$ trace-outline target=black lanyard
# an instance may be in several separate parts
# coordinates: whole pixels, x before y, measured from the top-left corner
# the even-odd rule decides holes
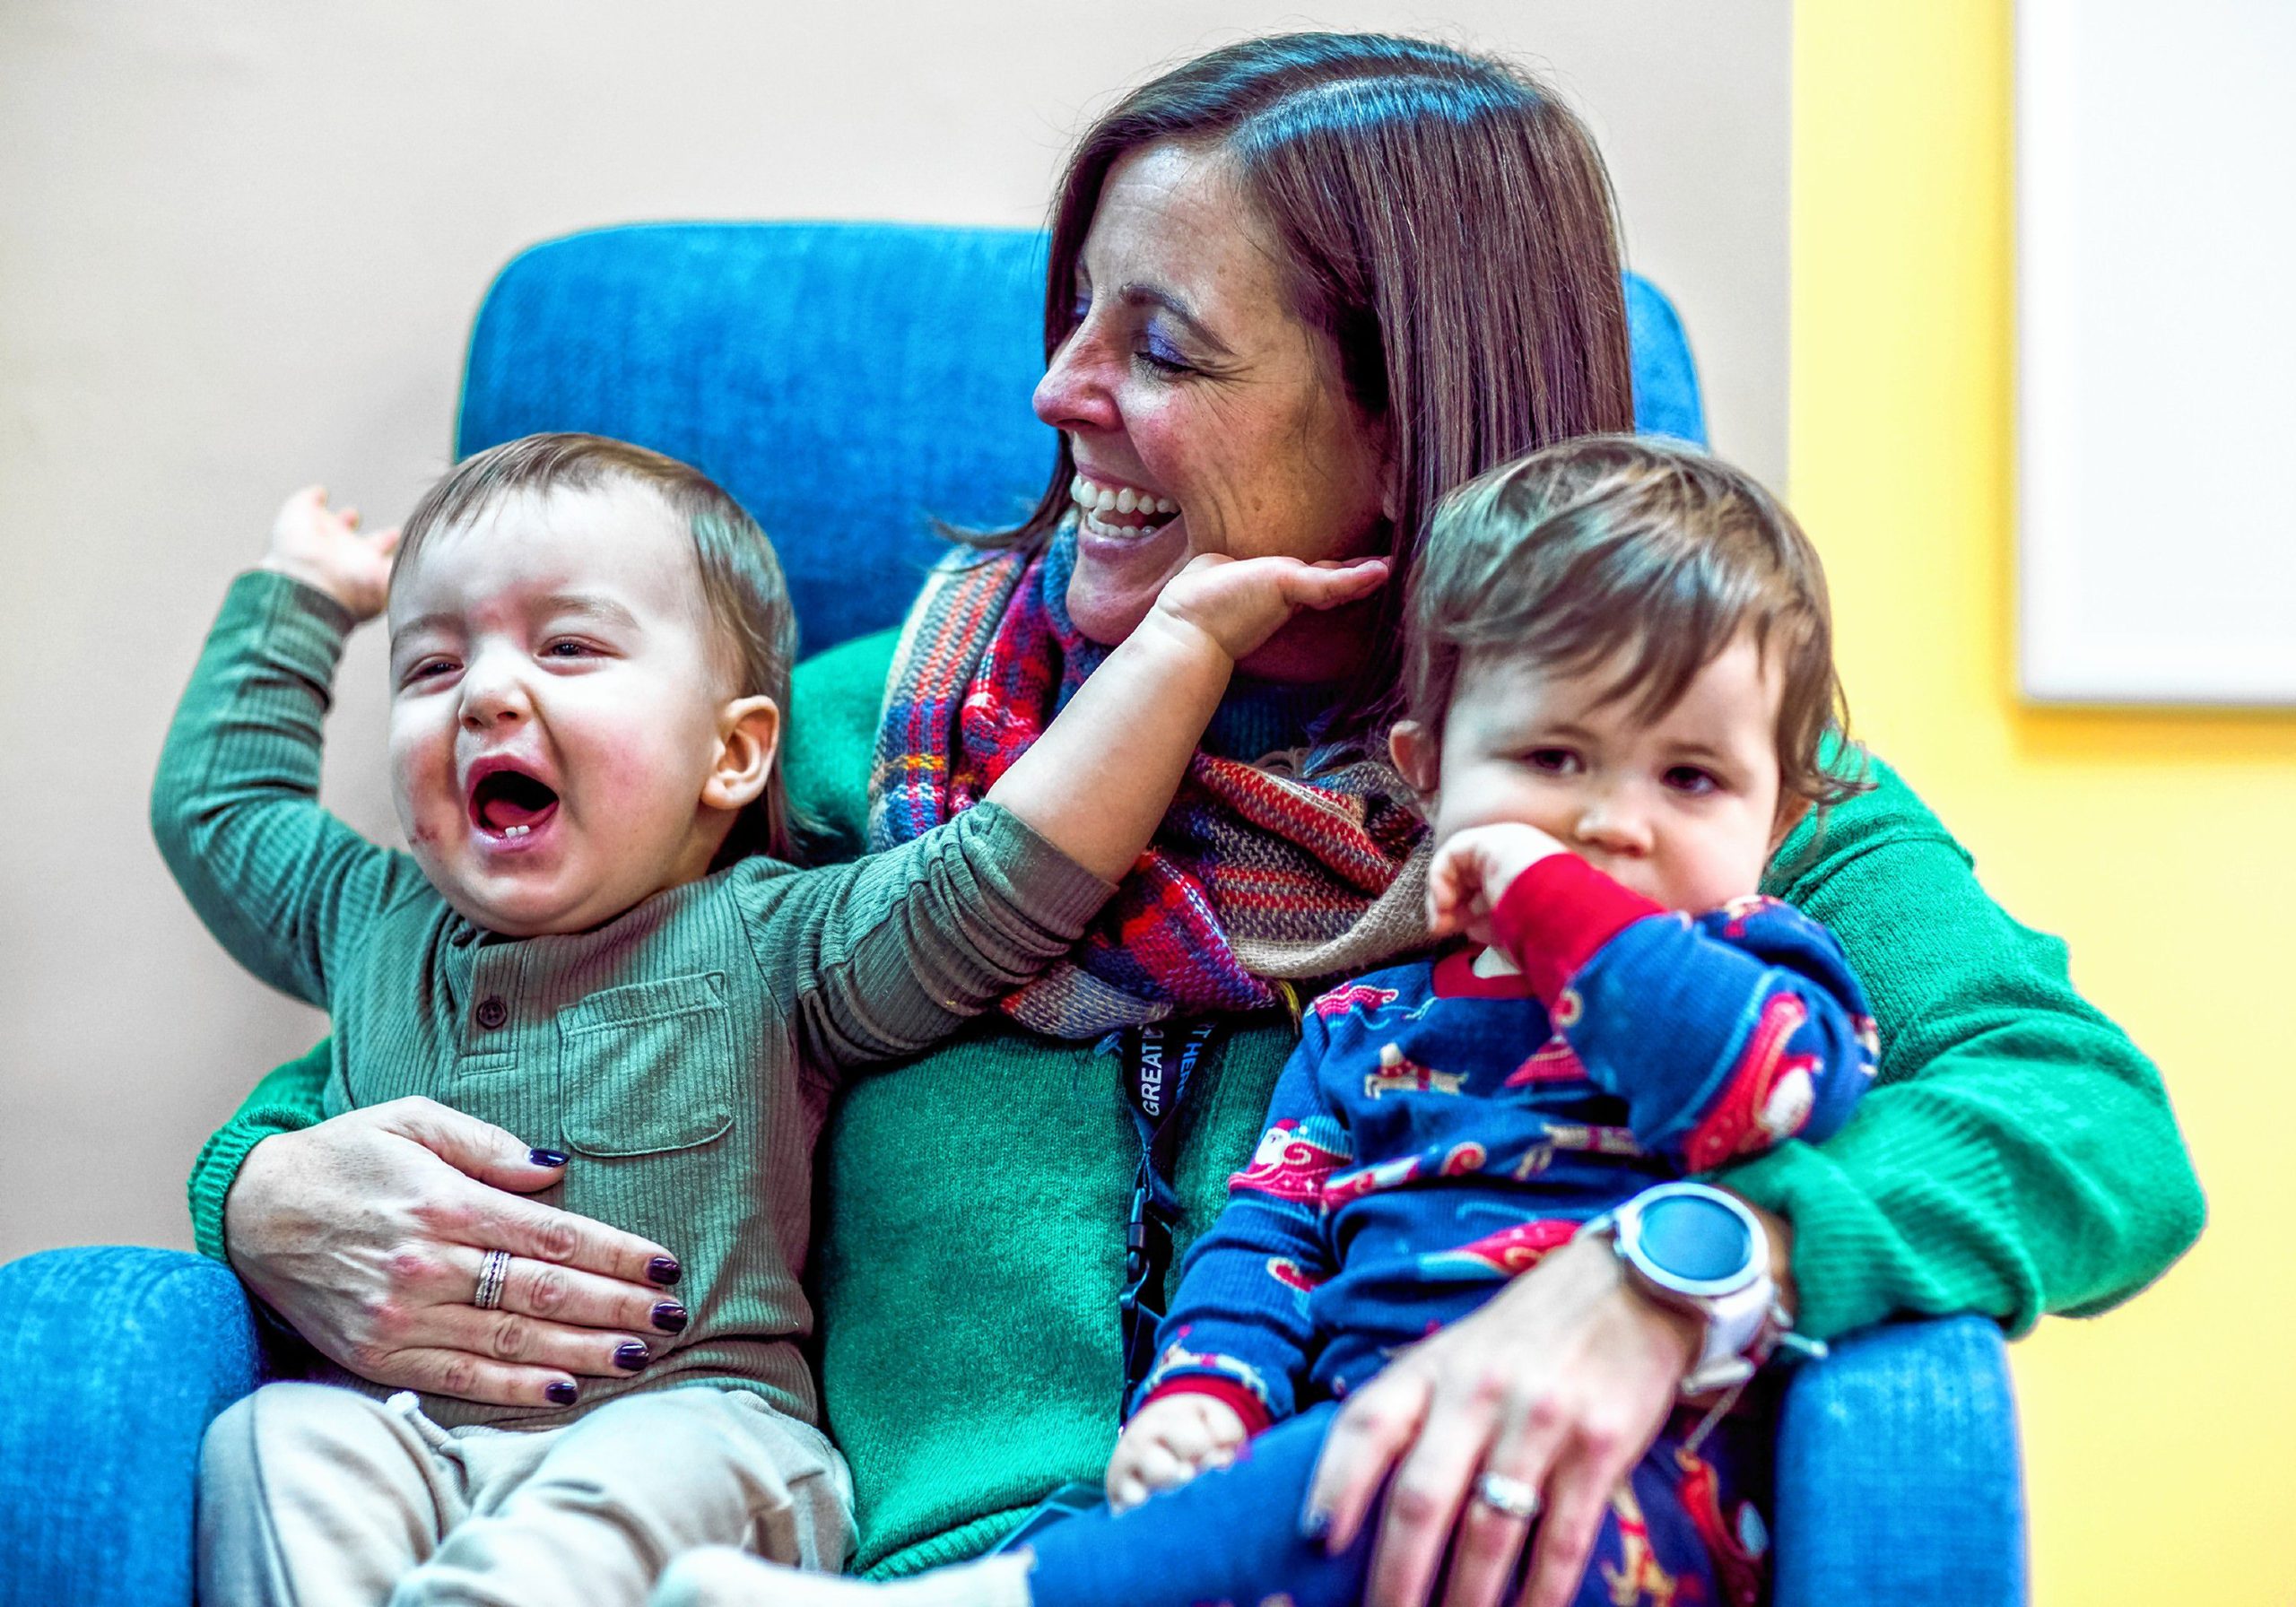
[[[1119,1296],[1126,1400],[1153,1363],[1155,1333],[1167,1303],[1165,1284],[1172,1254],[1172,1229],[1180,1208],[1173,1179],[1180,1136],[1181,1114],[1197,1064],[1225,1026],[1218,1018],[1189,1021],[1168,1021],[1126,1029],[1121,1036],[1125,1092],[1142,1151],[1126,1229],[1126,1282]]]

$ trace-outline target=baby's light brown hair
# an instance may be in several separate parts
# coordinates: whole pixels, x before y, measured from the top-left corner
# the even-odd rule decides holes
[[[770,696],[781,712],[786,747],[796,632],[794,608],[778,560],[761,526],[730,495],[700,471],[665,455],[609,438],[577,433],[545,433],[509,441],[466,457],[422,495],[405,522],[393,567],[394,579],[437,533],[465,524],[514,496],[564,491],[593,491],[617,482],[650,489],[684,525],[693,543],[700,585],[716,631],[731,697]],[[791,860],[803,838],[804,823],[794,821],[778,755],[762,794],[738,816],[716,859],[721,865],[756,852]]]
[[[1822,563],[1792,516],[1752,477],[1696,449],[1634,436],[1581,437],[1528,455],[1460,486],[1439,506],[1406,597],[1402,712],[1439,738],[1463,659],[1484,652],[1562,673],[1583,673],[1624,655],[1613,698],[1632,698],[1637,717],[1655,721],[1678,702],[1697,673],[1745,631],[1781,672],[1782,699],[1776,736],[1781,811],[1828,806],[1870,787],[1847,739],[1847,708],[1832,659],[1830,606]],[[1841,756],[1829,765],[1820,752],[1829,730],[1842,734]]]

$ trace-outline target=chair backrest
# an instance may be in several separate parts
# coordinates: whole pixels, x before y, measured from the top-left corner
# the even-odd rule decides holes
[[[782,555],[808,653],[899,621],[925,569],[945,548],[933,521],[978,526],[1016,522],[1041,492],[1053,459],[1054,435],[1031,413],[1030,395],[1040,373],[1044,238],[1035,231],[858,223],[676,223],[611,228],[547,241],[519,254],[495,279],[476,318],[465,369],[457,445],[458,457],[537,430],[586,430],[640,443],[700,466],[759,517]],[[1630,274],[1627,283],[1639,429],[1702,442],[1704,427],[1696,374],[1675,309],[1656,288]]]

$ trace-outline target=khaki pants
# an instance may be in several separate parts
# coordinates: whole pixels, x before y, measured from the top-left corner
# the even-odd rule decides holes
[[[826,1571],[840,1568],[853,1543],[851,1483],[842,1459],[822,1435],[745,1391],[696,1385],[622,1397],[561,1429],[525,1430],[483,1427],[444,1429],[421,1414],[412,1394],[382,1402],[339,1386],[289,1382],[262,1387],[216,1419],[203,1446],[198,1520],[198,1598],[214,1607],[378,1607],[434,1603],[641,1603],[670,1558],[693,1546],[730,1543],[778,1561]]]

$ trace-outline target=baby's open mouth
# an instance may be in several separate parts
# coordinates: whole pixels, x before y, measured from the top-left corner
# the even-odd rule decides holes
[[[1080,473],[1073,478],[1069,492],[1083,522],[1094,534],[1122,539],[1140,539],[1163,527],[1180,513],[1179,506],[1174,500],[1126,488],[1109,487]]]
[[[515,769],[499,769],[483,775],[471,790],[470,817],[480,830],[491,837],[509,839],[525,838],[551,817],[558,808],[559,797],[553,789],[535,777]]]

